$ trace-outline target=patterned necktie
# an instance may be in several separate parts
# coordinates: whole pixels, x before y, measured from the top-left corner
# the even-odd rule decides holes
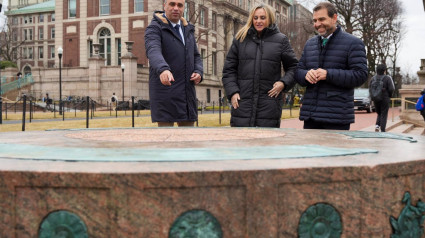
[[[324,47],[329,39],[327,38],[323,38],[322,41],[322,47]]]
[[[177,34],[182,41],[182,37],[180,33],[180,25],[178,24],[177,23],[174,27],[174,28],[177,33]]]

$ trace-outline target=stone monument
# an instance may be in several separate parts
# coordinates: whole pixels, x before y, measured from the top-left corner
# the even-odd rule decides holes
[[[424,203],[419,201],[425,199],[425,137],[409,137],[397,134],[351,131],[346,132],[314,130],[235,128],[122,128],[108,129],[55,130],[43,132],[3,132],[0,138],[0,237],[20,238],[25,237],[94,237],[99,238],[138,237],[215,237],[219,238],[244,237],[250,238],[269,237],[356,237],[360,238],[381,237],[419,237],[423,233]]]

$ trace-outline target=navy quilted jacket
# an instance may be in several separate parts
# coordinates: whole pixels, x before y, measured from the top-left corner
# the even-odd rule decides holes
[[[305,120],[312,119],[318,122],[338,124],[348,124],[354,122],[354,88],[360,86],[367,81],[367,61],[364,43],[358,38],[341,30],[339,25],[336,30],[330,38],[325,47],[321,47],[321,40],[320,36],[315,36],[307,41],[297,68],[296,81],[302,86],[306,86],[306,92],[303,98],[303,103],[300,114],[300,120]],[[319,68],[327,70],[327,78],[315,84],[311,84],[305,80],[305,76],[308,70]]]

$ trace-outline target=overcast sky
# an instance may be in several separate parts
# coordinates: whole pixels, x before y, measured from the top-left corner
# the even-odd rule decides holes
[[[409,72],[409,74],[414,74],[417,78],[417,71],[419,71],[420,64],[420,60],[425,58],[425,14],[423,2],[422,0],[403,0],[402,3],[405,10],[404,17],[405,21],[405,25],[407,29],[407,33],[404,38],[403,41],[398,64],[403,72]]]
[[[6,18],[4,14],[4,10],[7,9],[8,1],[9,0],[0,0],[0,2],[2,2],[3,3],[2,10],[0,14],[0,29],[3,29],[3,26]]]
[[[401,50],[400,51],[397,66],[401,67],[401,71],[405,73],[409,72],[409,74],[417,76],[417,71],[419,71],[420,64],[420,60],[425,58],[425,14],[423,2],[422,0],[402,0],[401,2],[405,10],[404,15],[406,30],[406,34],[404,37]],[[1,0],[3,3],[3,7],[2,12],[0,18],[0,28],[4,23],[4,11],[7,7],[8,1],[6,0]],[[314,6],[313,4],[305,4],[310,1],[303,0],[305,1],[300,1],[301,4],[307,5],[306,7],[311,10]]]

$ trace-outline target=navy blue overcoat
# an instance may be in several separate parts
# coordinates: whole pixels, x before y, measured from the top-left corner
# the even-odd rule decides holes
[[[203,69],[202,62],[197,47],[194,35],[195,30],[193,25],[189,23],[181,17],[182,27],[184,34],[185,45],[168,20],[164,16],[164,12],[160,11],[156,11],[150,24],[145,33],[145,43],[146,53],[150,63],[149,78],[149,91],[151,110],[152,122],[170,122],[193,121],[197,121],[197,101],[195,87],[194,83],[190,79],[191,75],[195,72],[203,76]],[[171,71],[175,80],[171,86],[166,86],[161,83],[159,75],[166,70]]]

